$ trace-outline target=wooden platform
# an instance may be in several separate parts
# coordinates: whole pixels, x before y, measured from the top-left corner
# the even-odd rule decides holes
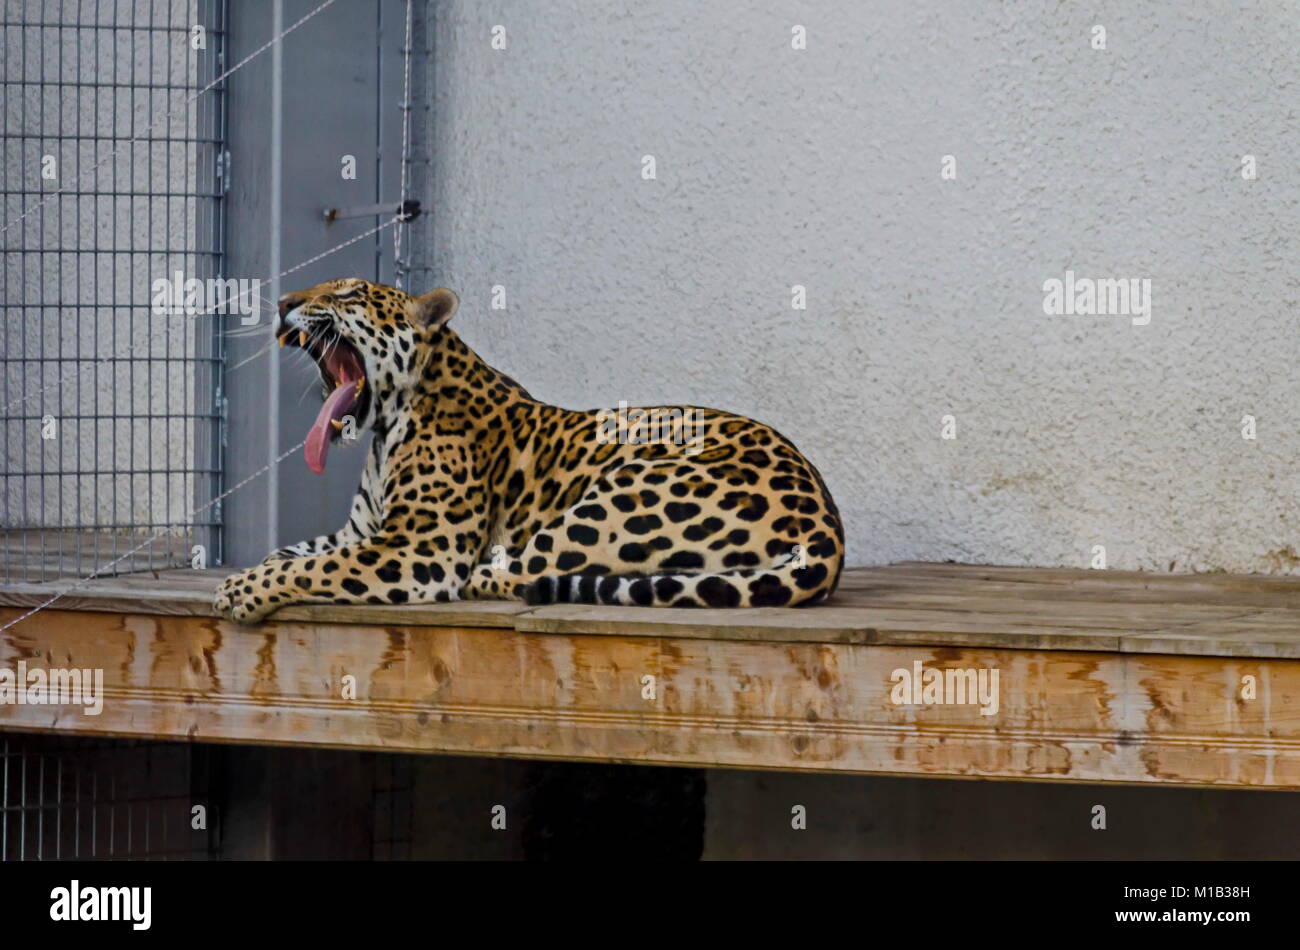
[[[106,695],[103,714],[91,718],[72,706],[0,705],[0,729],[433,752],[781,769],[1020,779],[1300,788],[1300,579],[1271,576],[1171,575],[910,563],[849,571],[834,601],[816,608],[728,611],[474,603],[429,606],[285,608],[264,625],[245,627],[214,619],[208,604],[222,572],[177,571],[96,580],[0,636],[0,666],[102,668]],[[997,712],[988,716],[974,703],[895,702],[895,670],[916,671],[998,671]],[[0,624],[62,588],[56,583],[0,587]]]

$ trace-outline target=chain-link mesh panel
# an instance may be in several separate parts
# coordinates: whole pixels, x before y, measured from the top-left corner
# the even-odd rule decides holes
[[[218,389],[221,349],[215,317],[159,312],[157,280],[209,281],[221,276],[223,240],[222,200],[223,84],[198,94],[222,72],[225,40],[225,0],[62,0],[9,0],[0,23],[0,167],[2,277],[0,286],[0,582],[90,573],[124,554],[152,533],[159,539],[110,569],[115,572],[188,563],[193,544],[203,544],[215,560],[218,541],[216,513],[190,514],[218,492],[221,461]]]
[[[216,857],[215,818],[208,800],[209,748],[197,745],[129,740],[89,739],[39,735],[0,734],[0,860],[121,859],[190,860]]]

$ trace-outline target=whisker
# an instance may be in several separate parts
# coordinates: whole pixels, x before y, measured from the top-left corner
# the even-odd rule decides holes
[[[227,375],[268,352],[274,344],[269,342],[268,344],[239,362],[231,366],[226,368],[225,372]]]
[[[253,326],[251,327],[242,327],[235,329],[227,329],[223,331],[223,335],[227,338],[239,338],[269,333],[271,328],[263,326]]]
[[[308,394],[312,391],[313,387],[319,385],[319,380],[309,380],[303,391],[299,396],[296,404],[301,404]]]

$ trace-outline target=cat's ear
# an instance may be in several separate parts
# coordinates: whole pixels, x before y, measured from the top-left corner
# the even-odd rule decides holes
[[[437,288],[411,300],[407,307],[407,314],[412,324],[418,328],[432,331],[440,328],[446,324],[456,312],[459,304],[459,298],[452,290],[445,288]]]

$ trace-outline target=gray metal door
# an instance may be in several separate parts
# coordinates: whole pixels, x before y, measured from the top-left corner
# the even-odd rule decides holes
[[[267,298],[337,277],[357,276],[389,283],[402,281],[395,263],[395,242],[402,242],[403,272],[411,266],[411,225],[393,223],[394,211],[403,196],[419,197],[426,183],[426,163],[414,164],[404,125],[427,69],[428,53],[407,60],[406,49],[426,50],[428,4],[403,0],[337,0],[321,11],[319,0],[232,0],[230,42],[232,60],[238,62],[274,35],[311,16],[266,55],[252,61],[230,78],[229,274],[245,277],[285,274],[264,288]],[[298,452],[273,465],[274,460],[304,438],[320,404],[315,372],[297,351],[286,361],[272,344],[269,313],[265,331],[232,337],[228,345],[228,424],[225,460],[228,486],[256,475],[255,480],[223,502],[228,564],[253,564],[275,547],[336,529],[345,522],[365,456],[365,444],[332,453],[325,475],[311,475]],[[329,208],[374,209],[368,214],[326,220]]]

